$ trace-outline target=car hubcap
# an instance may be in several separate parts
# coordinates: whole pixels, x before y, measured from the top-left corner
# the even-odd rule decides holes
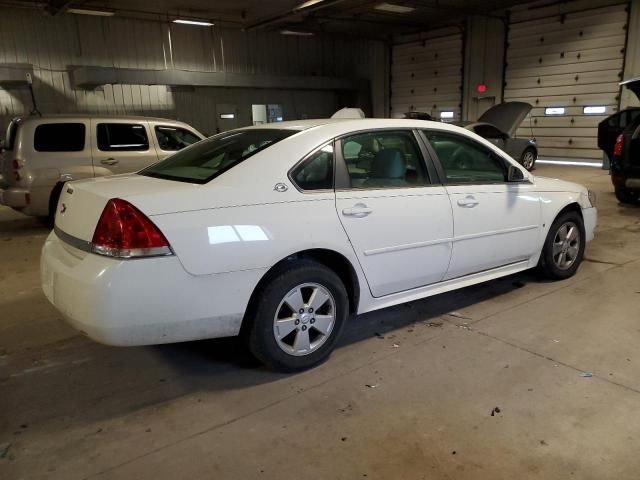
[[[283,351],[290,355],[299,356],[307,355],[315,351],[323,345],[330,336],[335,323],[336,313],[336,303],[329,290],[319,284],[313,283],[306,283],[298,286],[288,292],[278,306],[274,319],[274,335],[278,345]]]
[[[523,160],[523,166],[527,169],[528,169],[532,168],[535,158],[533,153],[529,151],[525,153]]]
[[[574,264],[578,256],[580,245],[580,236],[578,226],[573,222],[567,222],[560,227],[556,233],[553,244],[553,259],[556,266],[562,270],[567,270]]]

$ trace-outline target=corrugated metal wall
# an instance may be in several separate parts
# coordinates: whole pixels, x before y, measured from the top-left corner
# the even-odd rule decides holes
[[[295,37],[266,32],[250,32],[169,24],[165,22],[111,17],[105,18],[66,14],[54,17],[46,16],[35,10],[0,8],[0,63],[29,63],[34,65],[34,86],[40,111],[47,113],[95,112],[100,113],[153,115],[179,119],[192,124],[207,134],[216,130],[215,104],[237,104],[239,125],[251,124],[251,103],[279,103],[284,105],[285,119],[309,118],[327,116],[340,106],[338,94],[328,91],[293,91],[205,88],[182,88],[173,90],[163,85],[107,85],[97,90],[87,91],[73,88],[68,71],[75,65],[89,65],[147,69],[173,68],[198,71],[221,71],[257,74],[306,75],[371,78],[377,70],[369,55],[375,45],[372,41],[311,37]],[[27,114],[31,108],[29,91],[23,88],[0,88],[0,128],[4,128],[13,116]]]
[[[441,111],[454,111],[454,118],[449,120],[459,120],[462,106],[463,36],[459,30],[453,33],[448,31],[431,31],[425,39],[411,40],[399,39],[403,42],[392,47],[391,83],[391,117],[402,117],[403,112],[418,111],[430,113],[434,118],[438,118]]]
[[[541,156],[586,159],[602,159],[602,153],[597,146],[597,124],[618,109],[621,77],[624,63],[626,31],[628,23],[627,3],[617,5],[548,16],[530,20],[531,11],[524,7],[514,9],[509,29],[504,101],[524,101],[532,104],[531,123],[527,118],[518,132],[519,136],[536,136]],[[583,114],[583,108],[589,106],[603,106],[607,108],[604,114]],[[564,107],[564,115],[545,115],[545,107]]]

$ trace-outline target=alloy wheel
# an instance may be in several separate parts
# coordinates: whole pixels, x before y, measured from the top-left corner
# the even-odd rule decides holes
[[[580,249],[580,234],[579,227],[573,222],[566,222],[560,226],[556,233],[554,238],[552,254],[555,265],[562,270],[568,270],[575,262],[578,256]]]
[[[290,355],[297,356],[307,355],[315,351],[323,345],[330,336],[336,320],[336,303],[330,291],[325,287],[316,283],[306,283],[297,286],[288,292],[281,301],[274,316],[273,330],[276,341],[280,349]]]

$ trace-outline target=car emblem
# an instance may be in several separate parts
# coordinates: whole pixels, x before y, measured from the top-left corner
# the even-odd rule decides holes
[[[274,187],[274,190],[281,193],[287,191],[288,189],[287,185],[283,183],[276,183]]]
[[[66,204],[64,203],[63,202],[60,210],[60,214],[64,214],[66,212],[67,208]]]

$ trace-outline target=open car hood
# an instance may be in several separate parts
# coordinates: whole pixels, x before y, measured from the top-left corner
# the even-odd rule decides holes
[[[639,77],[627,80],[620,83],[620,86],[625,86],[635,94],[639,101],[640,99],[640,77]]]
[[[483,123],[489,123],[494,125],[503,132],[512,137],[515,135],[517,129],[533,107],[525,102],[505,102],[493,106],[478,118],[478,122]]]

